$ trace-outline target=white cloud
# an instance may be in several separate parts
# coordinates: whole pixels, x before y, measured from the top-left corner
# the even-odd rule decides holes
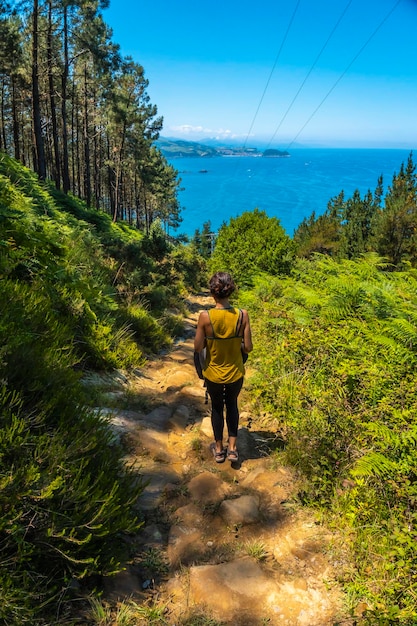
[[[233,133],[231,130],[222,128],[216,129],[209,128],[202,126],[195,126],[187,124],[176,126],[170,126],[168,130],[176,133],[181,135],[192,136],[196,138],[208,137],[220,140],[225,139],[234,139],[243,137],[245,135]]]
[[[202,126],[195,126],[184,124],[185,125],[176,126],[172,126],[168,129],[170,130],[184,134],[191,134],[210,133],[213,131],[210,129],[205,128]]]

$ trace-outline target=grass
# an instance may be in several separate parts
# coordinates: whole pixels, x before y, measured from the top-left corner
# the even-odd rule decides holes
[[[150,571],[155,574],[163,574],[167,573],[168,569],[168,565],[163,551],[156,548],[150,547],[147,551],[143,552],[140,556],[140,563],[143,568]]]
[[[263,542],[256,540],[246,542],[243,546],[243,549],[247,555],[253,558],[259,562],[260,561],[265,560],[268,554],[267,548]]]
[[[94,597],[89,598],[90,608],[88,618],[94,626],[135,626],[142,625],[167,626],[168,622],[166,618],[166,605],[155,603],[151,603],[140,605],[134,601],[130,600],[123,602],[115,609],[110,605]]]

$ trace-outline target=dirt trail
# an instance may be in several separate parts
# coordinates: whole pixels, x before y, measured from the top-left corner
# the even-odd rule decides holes
[[[122,600],[132,598],[139,602],[153,602],[165,605],[167,623],[173,626],[200,624],[240,626],[284,625],[293,626],[326,626],[353,623],[343,611],[343,597],[337,582],[338,563],[334,559],[332,547],[335,537],[315,519],[314,515],[296,504],[296,482],[290,470],[284,467],[274,468],[268,454],[268,433],[258,430],[255,417],[240,402],[241,418],[238,440],[239,462],[216,464],[210,451],[212,436],[209,411],[201,381],[196,376],[193,365],[193,340],[198,313],[202,308],[211,306],[211,298],[200,296],[187,302],[192,312],[187,320],[184,336],[169,353],[151,362],[127,380],[121,374],[116,386],[114,379],[107,396],[114,431],[127,443],[129,458],[148,482],[139,505],[144,517],[144,527],[133,546],[136,555],[125,571],[106,582],[107,598]]]

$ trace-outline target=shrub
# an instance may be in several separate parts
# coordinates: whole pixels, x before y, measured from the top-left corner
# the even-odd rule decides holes
[[[294,256],[294,247],[292,241],[285,232],[277,218],[268,218],[265,212],[256,209],[251,212],[246,212],[236,218],[232,218],[228,225],[224,224],[220,229],[216,240],[213,254],[209,262],[209,267],[213,272],[222,270],[231,272],[239,286],[250,286],[253,281],[253,276],[263,271],[273,275],[280,274],[288,274],[293,264]]]
[[[417,538],[413,530],[416,516],[415,445],[417,438],[415,379],[417,332],[416,298],[417,284],[415,271],[384,273],[382,261],[371,254],[358,262],[346,261],[338,263],[328,258],[316,257],[314,261],[298,263],[292,277],[271,282],[270,295],[263,280],[250,298],[255,348],[250,360],[258,372],[251,379],[251,393],[258,410],[264,413],[271,429],[278,429],[285,442],[284,459],[292,463],[304,478],[301,496],[304,500],[333,512],[338,529],[346,531],[346,544],[356,565],[356,570],[347,581],[347,587],[357,602],[363,599],[368,605],[370,615],[388,623],[404,623],[417,617],[414,598],[417,587],[415,550]]]

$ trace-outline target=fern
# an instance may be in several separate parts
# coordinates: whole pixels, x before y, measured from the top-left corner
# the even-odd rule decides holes
[[[389,321],[391,322],[386,327],[386,333],[390,336],[401,342],[401,344],[413,349],[417,342],[417,326],[414,322],[404,318],[395,318]]]
[[[357,461],[351,471],[352,477],[360,477],[364,478],[394,476],[398,467],[397,462],[392,461],[383,454],[378,452],[369,452],[363,456]]]

